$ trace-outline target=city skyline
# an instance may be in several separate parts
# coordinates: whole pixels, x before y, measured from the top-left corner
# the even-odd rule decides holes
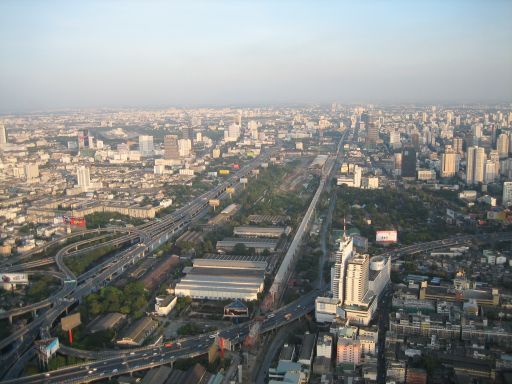
[[[39,3],[6,1],[0,4],[0,47],[4,58],[0,64],[0,112],[7,113],[31,110],[113,107],[247,105],[343,102],[363,103],[400,102],[436,103],[509,102],[512,97],[512,53],[506,47],[512,36],[512,27],[506,21],[512,10],[511,2],[495,1],[492,8],[484,1],[454,1],[445,2],[351,2],[279,3],[247,1],[242,4],[231,1],[182,3],[92,2],[71,5],[60,1]]]

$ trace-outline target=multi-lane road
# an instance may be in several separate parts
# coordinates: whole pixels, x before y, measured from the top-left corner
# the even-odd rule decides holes
[[[37,303],[29,308],[21,308],[16,310],[22,312],[27,309],[31,311],[51,305],[51,307],[42,313],[25,327],[19,329],[0,342],[0,349],[13,345],[12,350],[2,355],[2,365],[4,372],[6,368],[17,362],[16,366],[20,367],[22,361],[28,359],[33,352],[23,353],[32,346],[34,340],[41,334],[49,336],[49,330],[57,319],[72,305],[86,295],[99,289],[109,279],[113,276],[122,272],[127,265],[149,254],[174,236],[187,228],[193,221],[202,216],[209,207],[209,200],[217,198],[226,198],[226,188],[239,186],[241,178],[248,177],[251,171],[257,168],[274,154],[276,150],[265,150],[259,157],[243,167],[211,190],[194,199],[186,205],[161,219],[135,228],[125,229],[140,237],[141,241],[136,245],[124,251],[103,269],[99,270],[97,274],[78,284],[77,278],[64,263],[63,258],[68,252],[68,247],[65,247],[58,252],[55,258],[58,267],[66,276],[68,283],[48,301]],[[7,377],[11,376],[20,370],[15,368]],[[103,243],[106,245],[118,239],[114,239]],[[94,233],[96,230],[86,232]],[[97,233],[106,231],[101,230]]]

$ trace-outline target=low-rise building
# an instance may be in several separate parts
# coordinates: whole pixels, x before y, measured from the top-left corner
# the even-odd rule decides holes
[[[158,325],[158,323],[149,317],[144,317],[134,322],[122,335],[121,338],[117,340],[117,344],[121,345],[134,346],[141,346],[147,338],[154,332]]]

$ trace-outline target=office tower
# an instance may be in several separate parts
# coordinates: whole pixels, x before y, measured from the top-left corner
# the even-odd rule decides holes
[[[182,127],[182,139],[188,139],[192,142],[194,138],[194,131],[192,126],[184,126],[186,127]]]
[[[497,144],[497,148],[500,160],[508,157],[509,151],[510,140],[508,135],[505,133],[501,133],[498,137]]]
[[[331,269],[331,291],[334,299],[338,299],[341,306],[343,303],[344,297],[345,275],[346,266],[348,261],[352,256],[353,252],[353,241],[352,237],[347,237],[344,230],[344,233],[339,245],[339,249],[336,253],[335,259],[335,263]]]
[[[367,133],[366,138],[366,144],[367,148],[374,148],[376,145],[379,138],[379,134],[378,127],[372,115],[371,114],[367,114],[367,118],[366,129]]]
[[[166,135],[164,138],[164,159],[169,160],[177,160],[180,158],[179,155],[178,139],[176,135]]]
[[[0,123],[0,147],[5,146],[3,145],[7,144],[7,136],[6,129],[4,125]]]
[[[344,304],[348,306],[351,305],[358,305],[362,304],[362,301],[368,290],[369,280],[369,256],[366,254],[357,254],[347,263],[346,276],[346,282],[345,299]]]
[[[498,175],[499,174],[500,164],[500,159],[498,150],[491,150],[489,153],[489,160],[491,160],[495,165],[495,171]]]
[[[145,157],[152,156],[154,152],[154,147],[153,136],[147,135],[142,135],[140,136],[139,137],[139,150],[141,154],[141,156]]]
[[[463,138],[458,137],[454,137],[453,140],[453,149],[456,154],[463,155]]]
[[[239,125],[237,126],[241,127],[242,121],[242,116],[241,114],[237,114],[239,115],[235,116],[234,120],[234,124]]]
[[[503,183],[503,188],[502,203],[504,206],[508,206],[512,204],[512,182],[510,181],[508,181]]]
[[[192,143],[190,139],[182,139],[178,140],[178,148],[179,156],[182,157],[188,157],[191,155],[192,147]]]
[[[27,181],[35,179],[39,177],[39,169],[38,164],[34,163],[35,164],[26,164],[25,167],[25,173],[26,179]]]
[[[406,148],[402,151],[401,172],[401,177],[416,177],[416,149],[408,147],[410,148]]]
[[[77,169],[77,173],[78,187],[82,188],[85,192],[86,191],[88,190],[91,184],[90,181],[90,175],[89,168],[85,166],[78,166]]]
[[[457,155],[450,145],[447,145],[444,152],[441,157],[441,177],[454,177],[458,170],[458,162]]]
[[[476,146],[472,146],[467,149],[466,162],[467,162],[466,173],[466,184],[472,184],[483,183],[484,179],[485,164],[486,158],[485,152],[484,148]]]

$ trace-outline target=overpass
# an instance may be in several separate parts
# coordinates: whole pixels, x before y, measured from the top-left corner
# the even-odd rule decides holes
[[[138,227],[97,229],[80,232],[79,234],[123,231],[136,234],[142,238],[141,242],[117,256],[115,260],[102,270],[96,270],[97,274],[78,284],[76,278],[63,261],[64,255],[74,244],[70,244],[59,251],[55,257],[55,261],[60,270],[64,273],[70,284],[65,284],[62,290],[52,297],[52,302],[49,309],[27,325],[0,341],[0,350],[14,343],[14,348],[10,353],[2,355],[3,368],[4,370],[16,362],[18,366],[22,360],[18,351],[23,351],[31,347],[32,343],[39,335],[46,338],[50,335],[49,330],[62,313],[66,312],[69,307],[86,295],[99,289],[105,281],[112,279],[115,274],[121,273],[129,263],[133,263],[149,254],[166,242],[176,234],[184,230],[195,220],[202,216],[209,208],[209,199],[226,197],[225,188],[240,186],[239,178],[248,177],[252,170],[258,167],[270,157],[276,151],[264,151],[259,157],[243,167],[237,172],[211,190],[204,193],[183,207],[166,216],[162,220],[144,224]],[[31,348],[23,357],[28,356],[34,352]],[[7,376],[13,377],[17,370]],[[45,247],[50,247],[49,243]]]

